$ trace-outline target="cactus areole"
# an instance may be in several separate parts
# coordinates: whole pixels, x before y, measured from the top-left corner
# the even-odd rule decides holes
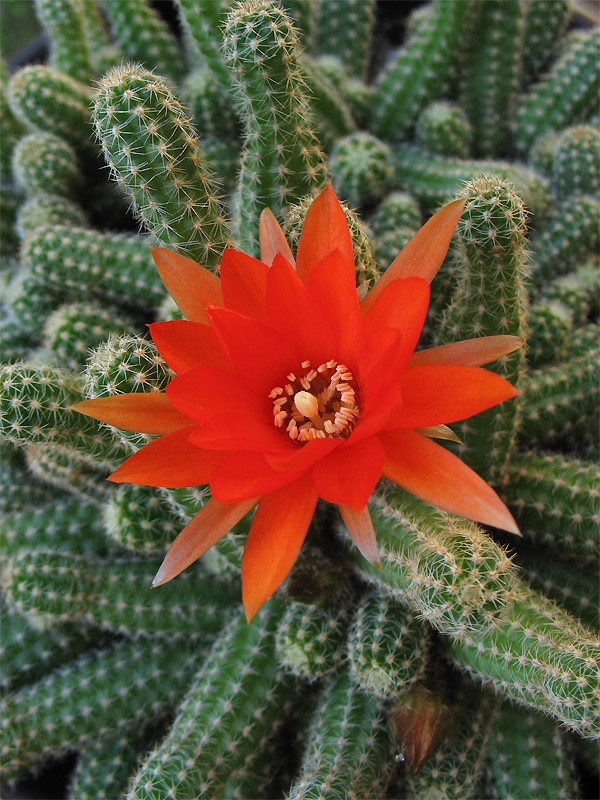
[[[161,393],[125,394],[85,401],[74,407],[82,413],[123,429],[160,435],[129,458],[109,477],[112,481],[166,487],[210,485],[212,497],[174,541],[153,583],[164,584],[197,559],[258,503],[244,551],[242,566],[242,595],[248,621],[282,582],[298,555],[319,497],[337,505],[355,543],[368,560],[378,563],[378,547],[366,503],[382,475],[438,507],[504,530],[519,532],[511,515],[494,491],[456,456],[431,440],[455,436],[445,424],[468,417],[518,394],[510,383],[480,366],[515,350],[522,342],[515,336],[491,336],[414,352],[429,304],[429,284],[442,262],[464,205],[457,200],[440,209],[412,239],[362,301],[357,294],[352,244],[345,215],[331,187],[326,187],[308,209],[295,259],[272,212],[264,210],[260,222],[261,261],[233,249],[224,251],[219,278],[200,265],[167,249],[155,248],[153,254],[162,280],[187,319],[153,323],[149,330],[160,353],[177,375]]]

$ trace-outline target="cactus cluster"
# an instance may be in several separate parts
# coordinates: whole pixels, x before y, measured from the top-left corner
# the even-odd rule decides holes
[[[6,785],[41,775],[51,760],[77,754],[65,794],[74,800],[191,800],[195,798],[575,798],[578,771],[598,771],[592,743],[600,737],[600,665],[598,566],[600,550],[599,407],[599,30],[574,28],[565,0],[431,0],[403,22],[404,39],[384,63],[387,31],[378,29],[375,0],[168,0],[35,0],[36,11],[50,43],[49,62],[0,73],[1,304],[0,427],[3,526],[0,535],[2,633],[0,755]],[[158,488],[107,483],[106,476],[152,437],[99,423],[72,410],[79,399],[162,392],[175,373],[147,336],[146,324],[180,317],[155,270],[150,245],[167,247],[218,273],[222,253],[231,245],[260,258],[259,216],[269,206],[295,250],[310,200],[330,179],[342,203],[352,235],[359,295],[375,282],[438,206],[460,196],[466,205],[445,261],[431,286],[431,302],[420,348],[502,333],[520,337],[525,345],[491,366],[519,388],[520,396],[453,426],[445,445],[495,487],[521,526],[520,539],[440,511],[382,479],[369,502],[381,563],[373,566],[357,551],[334,507],[319,502],[301,556],[283,586],[248,626],[240,605],[240,563],[251,519],[250,512],[196,564],[166,586],[151,589],[152,577],[172,540],[209,499],[208,488]],[[167,6],[179,24],[171,27],[159,15]]]

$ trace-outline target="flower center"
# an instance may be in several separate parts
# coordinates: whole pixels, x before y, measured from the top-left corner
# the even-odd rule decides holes
[[[357,398],[358,387],[352,373],[347,366],[332,359],[316,368],[311,368],[310,361],[301,362],[302,373],[298,376],[292,372],[287,375],[287,381],[284,386],[275,386],[269,395],[273,402],[273,418],[275,426],[288,434],[289,438],[301,444],[317,438],[349,437],[360,414]]]

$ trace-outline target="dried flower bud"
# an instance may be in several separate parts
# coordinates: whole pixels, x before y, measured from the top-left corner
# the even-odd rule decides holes
[[[400,698],[392,711],[389,722],[390,731],[394,740],[399,746],[401,759],[405,761],[409,770],[414,774],[418,773],[424,763],[435,750],[445,730],[448,720],[448,707],[444,704],[441,694],[429,690],[422,687],[418,687]]]

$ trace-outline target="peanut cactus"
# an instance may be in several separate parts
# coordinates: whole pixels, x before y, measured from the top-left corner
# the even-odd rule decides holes
[[[50,759],[77,754],[65,795],[72,800],[235,798],[393,798],[570,797],[594,765],[594,745],[600,734],[597,564],[600,551],[598,339],[598,30],[572,31],[564,0],[434,0],[388,28],[405,32],[400,48],[385,61],[386,32],[372,0],[167,0],[36,0],[36,11],[49,38],[49,62],[0,73],[1,337],[0,393],[2,626],[0,758],[10,792],[24,797],[19,781],[41,773]],[[163,555],[196,515],[220,503],[213,485],[107,483],[107,474],[153,441],[156,433],[96,421],[73,410],[80,401],[164,395],[188,362],[152,342],[145,325],[169,319],[179,326],[186,360],[196,358],[187,331],[209,329],[194,305],[195,286],[160,279],[150,247],[181,254],[217,274],[225,248],[235,246],[250,256],[236,300],[242,313],[257,300],[250,275],[265,276],[283,242],[259,238],[261,212],[268,206],[283,229],[288,260],[302,249],[301,229],[316,194],[331,179],[350,230],[358,297],[364,298],[436,209],[458,197],[466,203],[445,260],[431,284],[431,305],[417,351],[504,333],[525,343],[489,367],[518,386],[520,396],[434,433],[496,489],[520,526],[521,539],[434,507],[383,478],[367,501],[378,553],[369,560],[352,544],[349,515],[320,500],[297,562],[281,587],[248,624],[239,605],[254,512],[247,509],[200,561],[165,586],[150,587]],[[207,349],[217,369],[226,353],[216,337]],[[168,26],[159,14],[167,8],[179,26]],[[223,267],[223,295],[232,291]]]

